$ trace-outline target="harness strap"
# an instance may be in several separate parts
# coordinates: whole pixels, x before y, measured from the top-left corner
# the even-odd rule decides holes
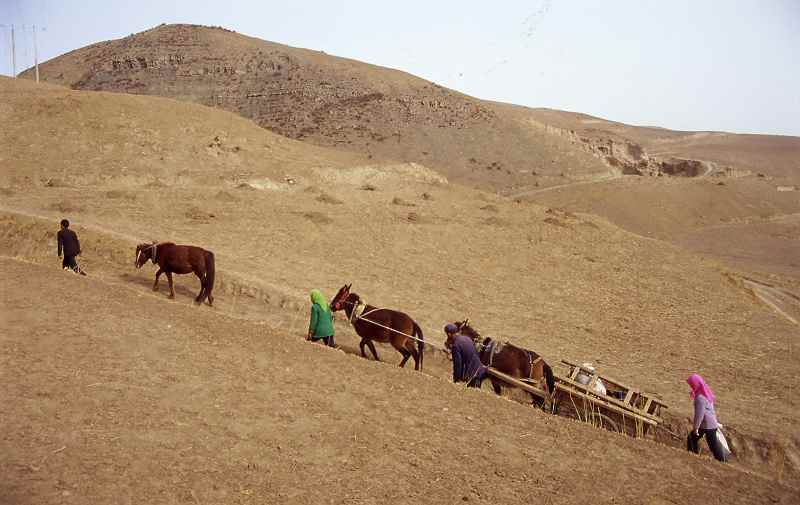
[[[489,344],[490,348],[489,365],[491,367],[493,363],[493,359],[496,353],[499,351],[500,345],[498,345],[498,341],[493,341]]]
[[[366,308],[366,304],[365,304],[359,300],[357,303],[355,303],[351,312],[350,319],[351,324],[354,324],[358,320],[362,318],[362,314],[365,308]],[[373,309],[370,313],[374,311]]]
[[[534,360],[533,356],[533,353],[530,351],[526,351],[529,361],[529,378],[532,378],[533,374],[533,367],[541,361],[542,361],[542,356],[537,356]]]

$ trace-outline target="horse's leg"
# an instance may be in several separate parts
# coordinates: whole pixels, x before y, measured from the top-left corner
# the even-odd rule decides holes
[[[419,355],[418,351],[414,348],[414,345],[412,341],[410,350],[409,351],[414,360],[414,367],[416,371],[420,371],[420,364]]]
[[[169,296],[170,299],[174,299],[175,296],[172,272],[168,271],[166,271],[166,275],[168,280],[170,293]]]
[[[492,386],[495,393],[500,396],[502,395],[502,388],[498,382],[494,379],[491,379]]]
[[[195,270],[195,275],[196,274],[200,281],[201,287],[200,291],[195,299],[195,303],[200,304],[202,303],[206,290],[206,284],[204,280],[204,276],[202,272],[198,269],[199,270]]]
[[[367,356],[365,352],[365,345],[367,341],[366,339],[362,338],[362,339],[359,344],[360,351],[363,358],[367,358]]]
[[[403,358],[399,365],[401,368],[404,367],[407,361],[412,354],[408,348],[406,347],[409,340],[404,337],[398,336],[393,336],[390,341],[390,342],[395,349],[400,352]]]
[[[377,354],[376,349],[372,341],[367,339],[366,343],[370,350],[373,356],[376,361],[380,361]]]
[[[541,408],[544,409],[545,400],[531,393],[529,393],[533,405]]]
[[[209,282],[208,273],[205,268],[202,269],[198,267],[193,270],[199,279],[201,285],[201,289],[197,296],[195,300],[197,304],[202,304],[203,300],[208,300],[209,305],[213,305],[213,296],[210,295],[209,288]]]
[[[403,368],[407,361],[411,355],[411,354],[408,350],[403,348],[404,349],[400,349],[400,351],[403,357],[399,365],[399,367]]]
[[[159,268],[156,274],[154,283],[153,287],[153,291],[158,291],[158,286],[159,278],[162,273],[165,271],[161,268]]]
[[[415,370],[419,371],[420,367],[419,358],[419,354],[416,348],[415,344],[413,340],[407,339],[405,343],[405,348],[410,355],[414,360]]]

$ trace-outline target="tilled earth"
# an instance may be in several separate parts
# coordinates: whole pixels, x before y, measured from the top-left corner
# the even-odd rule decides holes
[[[0,501],[10,504],[71,503],[516,503],[524,502],[555,503],[794,503],[798,491],[730,465],[726,466],[659,444],[611,434],[479,391],[468,390],[435,377],[363,359],[303,341],[302,336],[279,331],[264,324],[224,316],[212,309],[173,302],[115,278],[81,277],[48,267],[3,257],[0,262],[4,285],[2,292],[2,379],[5,391],[0,467],[4,477]]]

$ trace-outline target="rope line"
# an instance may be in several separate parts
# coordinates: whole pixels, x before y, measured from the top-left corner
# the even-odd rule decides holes
[[[426,344],[438,349],[444,349],[444,348],[429,341],[412,336],[390,327],[381,324],[365,317],[365,316],[381,310],[389,310],[382,308],[375,308],[363,314],[357,314],[359,308],[360,306],[362,311],[366,304],[359,302],[358,304],[354,304],[353,310],[349,319],[352,325],[359,321],[364,321],[401,335],[409,339]]]

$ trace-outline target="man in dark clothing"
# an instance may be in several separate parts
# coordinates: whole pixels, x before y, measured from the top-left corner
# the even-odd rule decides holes
[[[61,258],[63,253],[62,269],[70,269],[82,275],[87,275],[80,268],[75,258],[81,254],[80,244],[76,233],[69,229],[69,222],[66,218],[61,220],[61,229],[57,232],[58,252],[58,257]]]
[[[468,337],[458,333],[458,328],[451,323],[445,326],[445,332],[452,341],[453,381],[457,383],[460,382],[467,382],[468,387],[475,387],[480,388],[482,381],[486,374],[486,367],[481,364],[479,356],[476,350],[474,342]]]

